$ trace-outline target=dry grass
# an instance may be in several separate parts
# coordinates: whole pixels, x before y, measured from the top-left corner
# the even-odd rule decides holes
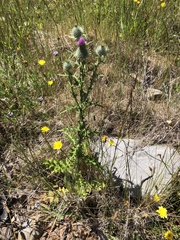
[[[174,2],[170,1],[165,13],[158,8],[159,15],[155,13],[156,3],[152,7],[145,3],[144,9],[127,0],[120,8],[119,2],[114,0],[112,6],[107,1],[99,2],[89,9],[90,1],[81,1],[81,11],[79,1],[62,2],[61,6],[57,6],[56,2],[43,1],[41,6],[31,3],[35,10],[28,18],[28,9],[19,1],[13,1],[14,5],[3,5],[2,11],[4,19],[0,17],[2,38],[0,45],[2,51],[0,63],[1,76],[0,91],[0,144],[1,162],[0,177],[1,195],[6,195],[8,206],[10,210],[8,228],[13,226],[14,235],[11,239],[17,239],[21,226],[17,219],[23,215],[23,221],[38,215],[39,228],[43,237],[36,239],[57,239],[57,234],[65,234],[67,239],[99,239],[106,235],[108,239],[164,239],[162,235],[169,228],[174,234],[174,239],[178,239],[180,233],[179,224],[179,175],[175,176],[170,184],[162,194],[160,203],[156,203],[150,198],[144,198],[138,202],[130,199],[129,195],[114,187],[112,181],[105,179],[103,174],[99,172],[98,178],[105,181],[106,187],[97,191],[93,190],[84,198],[80,198],[73,193],[58,197],[63,204],[52,202],[44,198],[44,193],[48,194],[52,190],[56,193],[59,187],[64,187],[64,176],[60,173],[53,173],[44,167],[44,160],[54,158],[65,158],[70,148],[70,141],[64,133],[63,128],[76,126],[78,121],[78,114],[75,110],[67,111],[67,107],[74,103],[67,80],[63,75],[62,63],[66,60],[73,59],[73,54],[77,46],[70,36],[70,28],[76,23],[82,23],[86,31],[86,39],[91,53],[89,59],[93,59],[93,52],[98,43],[105,43],[109,49],[106,61],[99,69],[99,75],[91,94],[91,99],[98,102],[102,107],[89,107],[86,118],[89,128],[98,132],[97,137],[104,135],[119,137],[139,138],[144,139],[144,144],[170,144],[180,151],[180,97],[179,64],[176,31],[178,15]],[[150,87],[161,91],[162,95],[150,99],[146,93],[146,87],[147,75],[150,76]],[[168,220],[160,219],[155,211],[160,204],[168,208]],[[52,150],[52,143],[59,139],[63,141],[63,152],[55,154]],[[143,32],[144,26],[140,24],[143,20],[147,20],[148,9],[154,10],[147,23],[147,31]],[[34,205],[38,201],[44,204],[43,212],[35,210]],[[50,132],[45,135],[41,133],[40,128],[45,125],[50,128]],[[41,68],[37,63],[39,59],[46,59],[46,64]],[[127,16],[123,6],[127,7],[134,14]],[[27,193],[20,194],[14,190],[27,188]],[[154,32],[153,18],[157,19],[157,28]],[[5,35],[5,19],[10,31]],[[52,77],[54,82],[52,86],[48,86],[47,82]],[[11,18],[9,13],[13,14],[15,20],[10,23]],[[167,16],[172,16],[171,11],[174,11],[174,20]],[[59,52],[58,56],[52,55],[55,50]],[[129,20],[129,24],[126,29],[124,24]],[[22,4],[24,11],[17,8]],[[79,222],[85,226],[77,227]],[[30,23],[24,28],[25,21]],[[138,17],[133,21],[132,16]],[[96,171],[92,175],[97,177]],[[24,213],[18,215],[17,211]]]

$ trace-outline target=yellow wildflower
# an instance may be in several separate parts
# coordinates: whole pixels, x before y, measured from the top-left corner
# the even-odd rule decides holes
[[[50,130],[47,126],[43,126],[41,129],[41,133],[42,131],[44,133],[49,131]]]
[[[162,218],[167,218],[167,209],[161,206],[160,206],[158,210],[156,210],[157,214],[158,212],[160,216]]]
[[[49,79],[48,84],[50,87],[53,83],[53,81],[51,80],[50,81]]]
[[[154,195],[153,198],[154,202],[159,202],[160,201],[160,197],[158,195]]]
[[[169,229],[166,233],[165,231],[164,238],[168,240],[172,240],[173,238],[173,234]]]
[[[62,147],[62,142],[60,141],[55,141],[53,145],[53,149],[56,150],[60,150]]]
[[[45,60],[39,60],[38,63],[39,65],[43,66],[45,64]]]
[[[107,138],[107,136],[105,134],[104,136],[102,136],[101,140],[103,141],[101,142],[106,142]]]
[[[129,201],[125,201],[124,205],[127,206],[129,206]]]
[[[162,8],[166,7],[166,3],[164,2],[162,2],[161,5]]]
[[[112,146],[114,146],[114,142],[111,138],[109,141],[109,145]]]
[[[134,0],[135,3],[140,4],[140,1],[138,0]]]

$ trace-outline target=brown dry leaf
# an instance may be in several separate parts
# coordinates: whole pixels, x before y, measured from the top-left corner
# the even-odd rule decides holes
[[[147,218],[149,216],[148,213],[144,212],[142,212],[141,215],[142,218]]]
[[[36,225],[35,221],[34,221],[30,219],[27,220],[27,221],[22,224],[22,229],[23,230],[19,231],[18,236],[18,240],[37,240],[37,239],[39,235],[39,233],[36,227]]]
[[[4,227],[0,228],[0,239],[3,240],[11,239],[13,235],[13,232],[11,227]]]
[[[119,212],[120,211],[116,211],[112,217],[112,219],[113,221],[117,219]]]
[[[54,226],[54,222],[50,222],[50,224],[49,224],[47,229],[46,230],[46,231],[40,239],[41,240],[49,240],[51,239],[64,240],[67,234],[67,226],[63,224],[63,225],[58,226]]]

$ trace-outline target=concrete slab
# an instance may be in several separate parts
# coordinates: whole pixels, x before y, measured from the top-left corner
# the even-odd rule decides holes
[[[129,139],[108,138],[105,143],[99,142],[101,141],[96,142],[94,151],[98,153],[99,161],[111,171],[116,170],[115,176],[125,180],[122,182],[126,185],[127,184],[132,186],[129,182],[133,183],[133,188],[137,190],[134,191],[137,196],[139,195],[138,191],[142,190],[142,195],[148,194],[152,195],[161,191],[169,181],[174,173],[177,171],[180,166],[180,154],[172,148],[166,145],[161,145],[143,146],[143,142],[139,140]],[[114,146],[110,146],[109,141],[111,139],[114,141]],[[149,177],[146,181],[145,179]]]

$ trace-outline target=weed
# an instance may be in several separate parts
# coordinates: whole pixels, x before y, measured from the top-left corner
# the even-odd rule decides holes
[[[74,0],[51,1],[47,0],[33,1],[11,0],[13,1],[2,1],[0,8],[0,132],[0,178],[1,194],[7,195],[11,215],[17,216],[21,211],[14,213],[14,209],[20,209],[11,204],[15,198],[11,196],[11,192],[26,187],[37,191],[45,213],[45,222],[55,219],[52,229],[61,221],[69,217],[67,232],[71,227],[71,222],[84,218],[90,220],[97,220],[91,226],[94,232],[99,233],[101,229],[111,239],[178,239],[179,231],[179,176],[175,176],[163,195],[155,195],[154,200],[147,198],[138,204],[133,203],[127,196],[123,198],[107,177],[91,149],[90,145],[93,138],[102,136],[103,144],[112,136],[129,137],[143,137],[147,143],[171,143],[179,150],[179,102],[180,96],[179,73],[179,6],[178,1],[171,0],[167,1],[103,0],[91,1]],[[147,88],[154,88],[161,91],[161,96],[150,100],[146,94]],[[158,208],[163,211],[167,210],[167,218],[162,218],[158,215],[166,212],[155,212]],[[26,211],[29,219],[31,214],[27,205]],[[3,202],[2,209],[6,216],[5,207]],[[113,147],[113,140],[107,143]],[[43,195],[39,189],[46,191]],[[75,25],[73,31],[68,30]],[[29,194],[28,200],[33,196]]]

